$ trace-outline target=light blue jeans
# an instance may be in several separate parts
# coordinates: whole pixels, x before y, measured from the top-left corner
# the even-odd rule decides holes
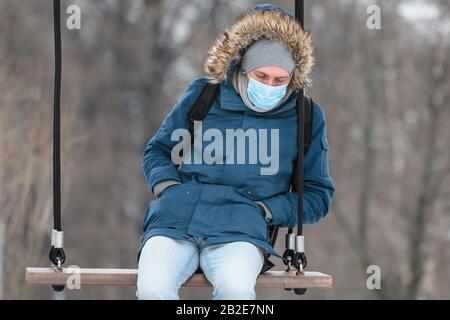
[[[256,280],[263,266],[264,258],[260,248],[249,242],[241,241],[205,246],[202,238],[193,237],[188,240],[177,240],[163,236],[153,236],[147,240],[141,252],[138,268],[137,290],[136,295],[138,299],[165,300],[179,300],[178,290],[195,272],[199,265],[206,277],[213,286],[213,300],[229,300],[234,299],[255,300],[255,288]]]

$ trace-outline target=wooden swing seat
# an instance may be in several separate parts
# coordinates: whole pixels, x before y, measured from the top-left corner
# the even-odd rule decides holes
[[[80,275],[79,281],[80,285],[109,286],[136,286],[137,278],[137,269],[114,269],[92,268],[64,268],[60,271],[50,268],[26,267],[25,278],[28,285],[36,285],[40,284],[53,285],[65,285],[70,277],[76,274]],[[308,271],[297,275],[295,271],[291,272],[283,271],[268,271],[258,276],[256,287],[269,288],[332,288],[332,277],[326,274]],[[195,274],[183,284],[183,287],[211,287],[211,284],[203,274]]]

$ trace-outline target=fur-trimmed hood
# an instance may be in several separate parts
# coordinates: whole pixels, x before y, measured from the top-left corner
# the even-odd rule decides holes
[[[227,79],[227,72],[233,60],[240,63],[246,48],[255,41],[263,37],[272,40],[276,40],[286,45],[292,55],[295,62],[295,66],[289,86],[295,90],[309,87],[311,83],[309,76],[314,63],[314,59],[312,55],[313,49],[309,33],[303,31],[300,25],[295,19],[292,13],[286,10],[271,4],[260,4],[246,11],[245,11],[234,21],[230,27],[225,29],[219,36],[214,46],[207,51],[209,55],[204,64],[204,70],[208,75],[212,76],[211,82],[218,83]]]

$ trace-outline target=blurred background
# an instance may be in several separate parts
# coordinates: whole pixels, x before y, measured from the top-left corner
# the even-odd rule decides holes
[[[318,224],[305,226],[308,269],[334,275],[333,289],[315,289],[300,297],[281,289],[257,289],[257,299],[450,299],[450,0],[413,1],[306,0],[306,26],[312,33],[316,59],[313,75],[313,88],[308,92],[322,107],[326,114],[330,151],[330,169],[337,190],[330,213]],[[253,1],[163,0],[68,0],[62,1],[63,25],[68,16],[64,9],[73,3],[81,7],[81,30],[63,29],[62,166],[62,204],[67,266],[123,268],[137,268],[136,257],[147,202],[152,200],[140,168],[141,157],[146,144],[193,77],[204,75],[202,65],[219,32],[244,10],[259,2]],[[0,0],[0,296],[4,299],[135,299],[135,288],[90,287],[54,294],[49,286],[27,286],[24,279],[24,266],[48,266],[49,237],[52,226],[52,186],[53,42],[52,1]],[[379,265],[382,277],[381,290],[369,290],[366,285],[368,265]],[[370,4],[381,7],[381,30],[370,30],[366,24]],[[182,299],[209,299],[212,291],[208,288],[192,289],[180,289]],[[273,1],[278,5],[293,11],[295,1]],[[284,232],[278,235],[277,250],[284,253]],[[282,262],[275,258],[277,268],[283,268]]]

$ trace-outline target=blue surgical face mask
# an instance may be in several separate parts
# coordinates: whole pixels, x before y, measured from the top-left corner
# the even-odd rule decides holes
[[[267,85],[248,76],[249,80],[247,90],[247,94],[251,102],[256,106],[262,109],[266,110],[270,110],[274,108],[277,104],[285,95],[288,84],[276,86]]]

